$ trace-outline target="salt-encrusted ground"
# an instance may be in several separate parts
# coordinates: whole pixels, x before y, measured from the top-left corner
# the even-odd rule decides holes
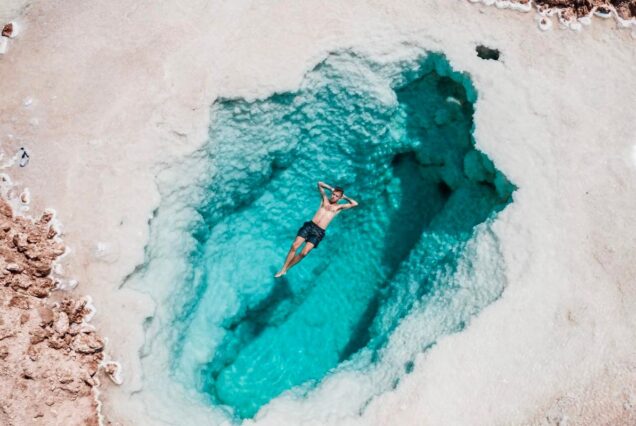
[[[636,203],[636,176],[634,103],[636,98],[636,49],[629,30],[620,30],[613,20],[597,20],[580,32],[559,29],[557,22],[549,32],[539,31],[531,14],[506,11],[462,1],[345,2],[240,2],[133,3],[117,0],[106,3],[71,1],[35,2],[18,21],[22,30],[0,61],[0,106],[2,149],[11,154],[24,145],[32,155],[28,167],[11,170],[15,179],[35,193],[33,210],[55,206],[64,225],[64,240],[74,251],[63,260],[66,271],[79,278],[82,293],[90,293],[99,312],[93,321],[109,340],[108,350],[124,364],[124,385],[103,387],[104,414],[115,423],[148,424],[144,403],[143,373],[137,354],[143,338],[143,320],[154,312],[151,298],[120,286],[124,279],[143,259],[149,220],[159,199],[153,177],[163,164],[187,155],[207,140],[208,107],[217,96],[266,96],[274,91],[293,90],[307,71],[333,49],[352,48],[359,52],[400,51],[404,43],[445,53],[455,69],[470,73],[479,92],[475,116],[477,144],[520,189],[494,228],[506,261],[508,286],[501,299],[482,312],[463,333],[447,337],[417,360],[414,371],[394,391],[376,398],[358,419],[357,408],[346,406],[347,382],[331,382],[306,401],[276,400],[263,411],[260,421],[271,424],[312,419],[319,423],[350,423],[393,424],[508,424],[557,422],[566,418],[582,424],[633,424],[636,399],[635,268],[633,259],[636,231],[631,224]],[[477,43],[501,50],[500,61],[484,61],[474,54]]]

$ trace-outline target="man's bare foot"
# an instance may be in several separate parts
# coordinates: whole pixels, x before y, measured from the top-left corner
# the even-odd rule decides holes
[[[277,272],[274,277],[276,278],[281,277],[281,276],[286,274],[287,271],[286,270],[282,270],[278,272]]]

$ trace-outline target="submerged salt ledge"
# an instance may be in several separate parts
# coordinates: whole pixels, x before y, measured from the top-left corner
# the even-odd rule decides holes
[[[440,90],[457,90],[446,84],[449,87],[444,89],[443,76],[449,76],[466,86],[466,96],[471,103],[475,98],[474,90],[464,77],[459,77],[459,74],[453,73],[443,59],[434,56],[418,65],[417,57],[420,54],[416,48],[412,52],[409,60],[392,64],[381,59],[376,63],[370,62],[366,65],[366,60],[347,55],[334,55],[309,74],[299,95],[278,95],[272,99],[271,104],[266,101],[252,104],[238,102],[233,107],[231,102],[225,112],[222,107],[215,112],[214,126],[211,132],[213,142],[210,144],[211,157],[219,160],[216,166],[209,166],[215,164],[207,161],[208,154],[202,151],[186,165],[191,177],[192,171],[201,168],[208,169],[197,173],[193,176],[211,176],[210,184],[204,181],[197,186],[194,193],[191,186],[186,192],[180,192],[179,185],[174,183],[167,185],[168,189],[164,196],[164,201],[152,225],[151,244],[147,247],[148,263],[138,275],[131,278],[130,284],[144,292],[146,283],[157,283],[158,280],[164,283],[161,287],[166,289],[165,294],[157,299],[158,311],[147,332],[144,369],[165,371],[156,367],[157,363],[172,365],[174,378],[154,373],[151,378],[148,378],[146,386],[153,382],[161,382],[177,380],[181,384],[170,387],[173,392],[186,396],[193,393],[186,388],[206,387],[205,381],[208,381],[213,371],[202,367],[223,353],[223,346],[216,346],[222,343],[223,327],[216,330],[211,325],[218,324],[218,320],[228,316],[228,309],[235,309],[246,302],[237,303],[241,300],[232,287],[240,284],[250,284],[250,278],[247,278],[247,282],[243,283],[240,280],[231,282],[231,286],[219,293],[218,286],[223,284],[223,278],[214,278],[208,285],[202,286],[198,282],[196,277],[212,274],[213,269],[201,273],[201,268],[197,267],[193,270],[189,264],[197,255],[187,254],[201,252],[197,245],[209,238],[205,236],[209,231],[205,231],[205,222],[197,224],[190,219],[175,219],[174,214],[177,213],[179,217],[186,213],[190,207],[185,209],[182,207],[197,206],[199,213],[194,218],[201,219],[198,215],[200,212],[208,215],[205,221],[211,221],[214,224],[223,218],[223,209],[232,208],[231,205],[217,207],[210,201],[215,199],[215,187],[224,187],[225,198],[218,198],[226,202],[241,203],[249,193],[259,186],[262,179],[257,176],[261,173],[266,173],[269,167],[267,164],[273,160],[273,163],[280,163],[274,171],[274,176],[286,174],[291,159],[285,159],[280,152],[291,154],[295,145],[284,145],[295,138],[292,135],[296,132],[292,126],[298,126],[301,131],[306,125],[311,139],[315,142],[325,138],[321,134],[328,124],[330,129],[326,134],[331,138],[342,138],[344,142],[360,131],[372,139],[362,140],[358,146],[352,143],[351,148],[344,143],[342,149],[351,149],[353,154],[356,150],[368,149],[371,157],[364,161],[367,166],[379,167],[372,161],[374,148],[381,157],[390,154],[383,147],[391,138],[415,138],[417,142],[421,135],[413,134],[409,136],[409,132],[419,132],[417,126],[433,126],[430,128],[431,136],[417,143],[447,145],[450,151],[445,161],[443,156],[435,160],[436,154],[432,151],[428,155],[424,149],[421,154],[424,162],[431,162],[435,171],[436,164],[444,164],[444,161],[448,162],[448,165],[441,168],[441,182],[448,186],[450,192],[466,178],[456,174],[453,167],[470,171],[475,182],[492,179],[503,198],[509,191],[504,177],[503,180],[496,176],[501,176],[487,164],[485,169],[480,154],[476,156],[468,156],[463,160],[460,158],[457,166],[450,166],[458,160],[453,160],[452,143],[460,147],[469,145],[469,128],[464,128],[464,133],[454,133],[450,126],[445,138],[433,143],[437,127],[457,119],[442,108],[437,110],[431,117],[423,115],[418,119],[417,112],[408,112],[409,108],[420,108],[419,103],[423,109],[427,102],[432,103],[434,98],[427,92],[423,92],[419,98],[401,89],[391,89],[389,85],[401,87],[411,80],[418,82],[417,76],[425,76],[434,69],[439,75]],[[496,298],[503,288],[502,277],[496,278],[491,272],[490,277],[493,279],[480,284],[483,289],[468,284],[475,281],[471,277],[462,275],[454,276],[452,272],[445,272],[441,268],[436,277],[430,276],[431,287],[423,294],[428,296],[409,296],[401,290],[391,290],[396,293],[392,296],[395,300],[380,309],[375,320],[378,323],[374,325],[370,321],[367,326],[372,334],[378,333],[375,338],[383,342],[388,336],[389,342],[395,342],[390,331],[394,323],[406,313],[400,313],[398,308],[402,310],[412,305],[416,312],[423,309],[426,314],[419,319],[427,321],[424,324],[430,324],[431,328],[422,328],[422,322],[415,326],[415,322],[405,321],[421,331],[415,334],[409,330],[411,346],[405,346],[406,343],[387,343],[387,348],[380,351],[383,353],[379,358],[382,361],[370,361],[378,357],[374,353],[378,348],[364,349],[352,359],[336,370],[336,373],[329,373],[331,376],[355,373],[361,385],[357,393],[358,396],[351,399],[357,401],[358,405],[354,407],[352,403],[352,410],[356,411],[365,405],[372,396],[395,385],[394,381],[404,374],[405,363],[410,363],[409,359],[423,348],[430,346],[440,335],[460,329],[469,318],[483,306]],[[272,278],[264,278],[270,275],[269,264],[276,261],[282,252],[265,260],[252,255],[245,259],[249,264],[242,265],[241,253],[261,250],[260,246],[269,244],[268,240],[277,233],[261,228],[260,224],[267,222],[267,214],[258,216],[265,221],[260,223],[253,221],[248,216],[233,224],[248,235],[256,235],[257,238],[252,247],[247,246],[238,250],[236,254],[229,252],[228,256],[233,256],[232,262],[238,262],[238,267],[247,272],[251,268],[261,271],[254,278],[261,277],[260,280],[266,282]],[[338,127],[341,124],[317,121],[314,128],[312,125],[312,120],[331,120],[341,113],[337,108],[344,108],[336,104],[331,106],[321,106],[320,99],[342,99],[343,102],[356,102],[354,99],[360,95],[363,100],[356,105],[363,106],[366,102],[370,107],[378,101],[387,112],[382,112],[382,109],[377,117],[372,116],[378,112],[351,111],[343,116],[353,118],[362,113],[367,122],[365,125],[353,122],[354,127],[345,123],[345,127]],[[339,257],[351,268],[355,258],[368,250],[361,246],[338,255],[328,248],[335,247],[334,243],[326,242],[322,246],[322,250],[307,261],[304,270],[299,269],[298,278],[311,273],[314,268],[325,268],[319,264],[331,256],[331,264],[336,265]],[[278,388],[269,379],[266,381],[271,385],[259,391],[256,384],[245,387],[247,401],[261,401],[259,405],[278,395],[286,387]],[[215,397],[221,398],[217,403],[240,404],[235,407],[241,415],[249,415],[256,411],[252,411],[259,406],[241,406],[243,404],[240,394],[221,393]],[[400,102],[405,102],[407,115],[392,124],[396,119],[386,114],[392,109],[397,100],[393,90],[397,91],[397,98],[405,97]],[[439,100],[448,104],[449,111],[467,111],[468,106],[463,104],[458,98],[458,94],[450,96],[444,95]],[[206,398],[202,395],[196,398],[201,401],[196,405],[201,415],[205,417],[205,411],[216,410],[219,416],[223,416],[223,408],[205,408]],[[299,204],[290,197],[307,198],[302,189],[304,185],[292,190],[285,198],[287,204]],[[275,210],[285,207],[279,203],[278,206],[270,204],[267,192],[257,202],[270,206],[265,210],[276,216]],[[329,291],[332,294],[338,296],[341,292],[344,298],[348,292],[346,286],[354,284],[356,280],[345,282]],[[308,378],[321,379],[320,376],[303,376],[307,378],[302,379],[302,374],[307,374],[305,367],[298,371],[301,375],[297,380],[290,376],[290,386],[303,384]],[[244,164],[231,155],[234,150],[237,153],[250,153],[249,168],[244,168]],[[276,348],[250,349],[253,354],[242,358],[241,362],[249,362],[252,357],[259,357],[259,355]],[[312,288],[312,283],[304,291],[303,287],[294,288],[291,294],[301,295],[307,292],[309,298],[318,291]],[[227,376],[219,376],[224,377],[225,382],[213,392],[226,392],[226,389],[232,389],[233,381],[245,379],[231,379],[227,381]],[[219,242],[216,246],[226,248],[218,253],[222,256],[225,251],[243,243],[238,240],[236,242]],[[366,197],[373,199],[372,192],[373,185],[356,189],[360,191],[364,201]],[[181,223],[178,233],[172,235],[166,232],[170,227],[163,222],[170,221],[171,223]],[[331,228],[333,238],[344,238],[342,226],[335,225]],[[396,126],[403,119],[406,120],[408,133],[401,137]],[[288,240],[276,240],[273,247],[277,252],[287,248]],[[338,327],[337,318],[320,320],[321,326]],[[319,336],[315,336],[308,348],[313,347],[317,350],[329,340],[321,342]],[[178,418],[178,413],[157,412],[158,419]],[[180,255],[174,257],[174,242],[171,239],[176,238],[188,244],[178,246]],[[427,244],[431,249],[442,242],[436,242],[435,237],[421,243],[426,251]],[[327,98],[320,92],[320,86],[330,87],[331,84],[342,84],[342,90],[338,86],[329,89]],[[279,183],[272,183],[267,185],[272,188],[280,188],[284,181],[298,182],[298,178],[289,177]],[[500,271],[501,267],[495,259],[488,259],[486,267],[494,268],[495,271]],[[456,313],[448,317],[448,300],[456,300],[458,308],[450,311]],[[175,295],[169,289],[177,283],[183,282],[183,277],[193,277],[185,281],[185,284],[176,284],[177,286],[183,286]],[[291,310],[291,317],[276,327],[286,326],[286,324],[293,324],[293,318],[298,315]],[[267,122],[267,113],[274,117],[284,117],[282,122]],[[280,349],[290,348],[296,344],[293,340],[287,343],[281,343]],[[319,118],[322,110],[330,111],[331,119]],[[273,133],[269,135],[268,132],[274,132],[277,125],[283,129],[290,127],[279,134]],[[223,143],[225,138],[233,138],[235,142],[232,146]],[[295,162],[302,162],[302,151],[297,151]],[[236,176],[236,171],[240,171],[239,176],[243,176],[244,183],[240,180],[231,180]],[[175,170],[182,179],[193,179],[180,173],[180,167]],[[333,302],[327,302],[317,309],[328,309]],[[166,350],[175,347],[179,348],[174,356]],[[400,195],[399,187],[391,188],[393,195]],[[212,296],[204,296],[208,286],[213,290]],[[301,388],[290,391],[292,395],[305,392]],[[213,206],[212,215],[205,213],[207,206]],[[442,253],[448,249],[443,244],[434,250],[441,250]],[[352,216],[349,221],[352,229],[362,225],[351,222]],[[293,118],[294,114],[306,117],[299,121]],[[313,154],[309,150],[306,155],[320,157],[320,152]],[[310,394],[319,393],[323,386],[322,384]],[[260,144],[250,148],[246,143],[252,144],[260,140]],[[162,253],[172,253],[172,258],[164,258]],[[294,361],[288,360],[288,368],[294,368]],[[302,366],[302,354],[295,361]],[[458,264],[457,275],[462,271],[462,263]],[[276,334],[267,329],[263,336]],[[333,169],[333,172],[344,174],[345,170]],[[374,172],[371,168],[364,173],[372,176]],[[170,298],[170,304],[161,301],[165,297]],[[386,134],[386,136],[379,136],[380,138],[388,138],[385,142],[373,134],[381,135]],[[165,328],[166,323],[172,324],[173,330]],[[464,296],[462,290],[459,290],[463,286],[468,286]],[[311,362],[320,362],[320,357],[325,355],[314,355],[319,357]],[[199,308],[203,304],[211,305],[211,308]],[[184,319],[175,322],[175,314]],[[273,284],[278,287],[286,285],[284,282]],[[316,382],[309,382],[310,387],[304,390],[310,390]],[[365,231],[370,238],[375,231]],[[423,256],[422,261],[429,255],[419,253],[417,256]],[[279,109],[289,103],[290,109]],[[368,274],[372,270],[363,268],[358,273],[364,270]],[[373,203],[368,204],[368,209],[375,208]],[[142,395],[144,398],[155,397],[155,395]],[[435,271],[434,263],[427,267]],[[307,96],[315,96],[316,100],[307,99]],[[364,151],[360,151],[358,162],[364,157],[360,157]],[[414,192],[407,199],[413,201]],[[343,174],[340,179],[351,179]],[[413,289],[415,295],[419,294],[420,290]],[[247,234],[249,226],[255,229]],[[207,262],[221,262],[221,260],[208,260]],[[464,255],[471,259],[470,262],[476,261],[467,254]],[[218,225],[214,228],[226,232]],[[424,87],[418,90],[434,90]],[[376,212],[375,215],[382,215],[381,210]],[[398,326],[398,329],[404,329],[404,324]],[[261,392],[265,400],[259,400]],[[453,290],[453,286],[459,285],[460,288]],[[351,98],[349,101],[345,101],[344,96]],[[238,139],[244,141],[242,145],[238,143]],[[350,167],[361,167],[354,163]],[[256,178],[245,178],[251,174]],[[192,233],[190,229],[201,229]],[[250,345],[258,344],[256,339]],[[350,350],[358,352],[355,346]],[[268,368],[278,368],[275,364]],[[203,368],[204,376],[201,376],[201,369]],[[466,253],[470,253],[470,249],[466,248]],[[291,280],[292,286],[298,286]],[[281,310],[274,305],[271,308]],[[229,315],[241,315],[240,312]],[[460,148],[460,153],[467,148]],[[233,194],[229,199],[226,194]],[[432,227],[441,226],[442,222]],[[165,308],[170,306],[171,309],[166,311]],[[382,331],[383,328],[388,327],[387,331]],[[482,232],[476,235],[487,235]],[[330,339],[328,334],[323,338]],[[302,95],[306,91],[310,95]],[[312,91],[316,91],[315,95],[311,95]],[[233,125],[231,120],[237,120]],[[417,120],[423,120],[419,125]],[[264,154],[268,149],[270,154]],[[300,206],[307,201],[301,201]],[[424,303],[419,298],[424,297]],[[176,355],[176,360],[170,360]],[[267,290],[266,286],[260,291]],[[426,159],[426,155],[433,157]],[[298,307],[300,313],[302,305]],[[313,107],[312,101],[317,105]],[[266,119],[262,120],[260,114]],[[449,218],[451,222],[456,219]],[[295,219],[296,223],[301,217]],[[195,327],[193,324],[201,323]],[[231,370],[218,370],[226,372]],[[427,120],[432,120],[428,125]],[[281,374],[286,374],[282,369]],[[198,384],[201,379],[203,384]],[[250,132],[254,132],[253,138]],[[416,272],[418,267],[412,270]],[[181,306],[185,306],[185,312]],[[397,286],[407,285],[406,283]],[[156,288],[153,289],[156,295]],[[311,108],[316,108],[315,112]],[[433,119],[437,124],[433,124]],[[232,126],[237,126],[235,130]],[[354,240],[349,240],[351,244]],[[214,249],[214,245],[209,246]],[[336,364],[331,364],[333,368]],[[265,392],[275,392],[271,394]]]

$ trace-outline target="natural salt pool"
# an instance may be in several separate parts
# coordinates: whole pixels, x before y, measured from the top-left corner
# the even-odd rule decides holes
[[[198,154],[198,162],[206,164],[206,172],[194,180],[200,196],[193,198],[197,219],[186,229],[193,242],[186,258],[190,273],[181,275],[172,302],[177,304],[171,319],[171,374],[208,397],[211,404],[226,407],[231,415],[243,418],[253,416],[261,406],[297,385],[314,386],[344,362],[365,355],[368,364],[382,364],[383,350],[401,320],[435,303],[439,328],[399,357],[403,363],[391,385],[412,369],[411,356],[434,343],[439,336],[461,329],[469,318],[498,297],[503,288],[500,281],[471,294],[470,278],[459,284],[456,271],[477,224],[489,221],[510,201],[514,188],[485,155],[476,150],[472,136],[475,90],[467,76],[453,71],[443,56],[435,54],[405,62],[379,63],[348,53],[332,54],[307,75],[299,91],[282,93],[261,100],[221,99],[212,106],[209,142]],[[344,187],[346,193],[360,202],[360,207],[341,213],[329,227],[319,247],[281,279],[272,278],[281,265],[299,226],[313,215],[321,200],[315,184],[320,180]],[[462,287],[462,299],[454,297]]]

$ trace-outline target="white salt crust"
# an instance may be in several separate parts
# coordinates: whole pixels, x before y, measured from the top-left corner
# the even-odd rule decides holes
[[[469,72],[479,93],[475,116],[476,143],[519,188],[512,203],[491,227],[504,259],[506,288],[501,299],[484,310],[461,333],[446,337],[416,359],[414,370],[392,391],[375,397],[362,408],[358,404],[360,383],[373,387],[370,377],[354,372],[333,376],[305,399],[289,394],[266,405],[255,421],[264,424],[471,424],[517,424],[541,419],[580,416],[579,423],[597,424],[628,417],[633,409],[636,326],[633,249],[636,239],[632,213],[636,208],[633,101],[636,97],[636,50],[629,31],[615,31],[615,21],[598,19],[583,31],[538,31],[531,15],[513,13],[469,3],[443,0],[390,2],[352,1],[211,2],[204,0],[139,3],[133,8],[123,0],[104,3],[34,1],[20,21],[24,30],[0,61],[0,92],[2,96],[0,131],[3,152],[13,153],[26,144],[32,159],[26,168],[12,167],[12,177],[32,192],[31,211],[54,205],[64,224],[64,241],[75,249],[59,262],[93,297],[99,310],[92,322],[109,338],[109,349],[122,366],[123,385],[103,384],[103,410],[109,420],[126,424],[162,424],[162,415],[203,422],[222,419],[203,400],[171,382],[168,364],[144,365],[140,359],[154,352],[160,361],[162,348],[145,339],[144,321],[160,309],[153,302],[168,290],[156,287],[148,295],[121,284],[144,260],[144,248],[149,241],[148,219],[161,200],[155,177],[168,164],[185,159],[207,140],[209,106],[220,96],[254,99],[297,88],[306,72],[333,50],[346,49],[392,61],[420,49],[444,52],[455,70]],[[476,56],[474,46],[480,43],[501,50],[501,61],[483,61]],[[95,258],[98,241],[119,248],[113,262]],[[405,325],[405,337],[428,322],[414,318]],[[594,399],[584,397],[595,388]]]

